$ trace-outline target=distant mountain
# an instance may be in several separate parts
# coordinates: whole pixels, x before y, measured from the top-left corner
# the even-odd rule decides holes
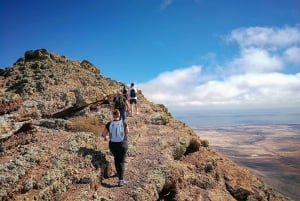
[[[201,201],[212,200],[252,201],[257,200],[290,200],[272,189],[248,170],[237,165],[212,149],[207,141],[203,140],[189,127],[173,118],[164,105],[158,105],[149,101],[143,96],[142,91],[138,91],[139,114],[126,118],[130,130],[128,138],[129,149],[126,161],[126,169],[125,176],[129,182],[127,186],[117,187],[113,159],[108,147],[108,142],[99,139],[98,135],[104,126],[111,118],[111,101],[116,91],[120,90],[123,83],[107,78],[100,74],[100,70],[87,60],[79,61],[71,61],[65,56],[49,52],[44,49],[26,51],[24,57],[20,58],[13,66],[0,71],[0,175],[0,200],[119,200],[149,201],[154,200],[197,200]]]

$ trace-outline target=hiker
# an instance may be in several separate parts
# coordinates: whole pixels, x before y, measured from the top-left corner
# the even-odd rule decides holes
[[[134,86],[134,83],[131,83],[131,85],[128,91],[128,94],[130,106],[130,114],[133,115],[133,111],[134,109],[132,108],[135,108],[135,114],[138,114],[137,98],[137,91]]]
[[[125,159],[128,148],[127,136],[129,131],[129,129],[125,121],[120,120],[120,114],[119,110],[115,109],[113,112],[113,120],[107,123],[105,127],[100,135],[100,138],[104,138],[105,142],[107,140],[107,136],[109,133],[109,148],[112,153],[114,157],[114,160],[115,168],[117,172],[118,180],[119,178],[118,185],[121,186],[126,185],[127,183],[128,182],[124,180],[125,164]]]
[[[128,100],[128,93],[127,95],[128,90],[125,84],[123,86],[122,92],[123,96],[127,99],[125,100]]]
[[[120,91],[118,91],[116,96],[114,97],[113,102],[114,102],[113,109],[117,109],[119,110],[121,115],[120,118],[124,121],[126,121],[126,111],[130,110],[129,109],[129,104],[125,97],[122,94],[122,90]]]

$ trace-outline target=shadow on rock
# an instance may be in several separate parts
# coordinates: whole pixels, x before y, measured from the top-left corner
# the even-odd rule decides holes
[[[80,147],[78,151],[77,151],[79,155],[83,156],[84,157],[89,155],[92,157],[91,162],[95,169],[101,169],[101,173],[104,178],[108,178],[110,174],[109,173],[111,168],[108,167],[110,167],[110,163],[109,162],[106,158],[106,155],[99,151],[96,151],[93,149],[88,148],[84,147]]]

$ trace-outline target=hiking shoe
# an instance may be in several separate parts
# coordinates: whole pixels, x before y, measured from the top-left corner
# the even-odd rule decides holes
[[[127,185],[127,181],[123,180],[119,180],[118,185],[120,186]]]

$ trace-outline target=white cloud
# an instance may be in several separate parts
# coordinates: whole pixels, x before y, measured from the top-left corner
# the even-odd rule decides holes
[[[249,73],[247,72],[270,72],[282,69],[283,65],[279,57],[275,55],[270,55],[270,54],[267,50],[259,48],[248,48],[242,50],[241,53],[240,57],[235,59],[231,62],[229,63],[229,67],[233,69],[233,71]]]
[[[139,84],[139,88],[141,89],[148,99],[156,103],[161,103],[171,107],[195,107],[216,105],[229,106],[227,105],[244,106],[254,105],[263,106],[277,105],[290,106],[300,106],[300,72],[294,74],[288,73],[291,62],[299,66],[300,61],[299,57],[300,53],[300,49],[298,45],[300,41],[300,34],[299,27],[290,27],[281,29],[277,28],[257,27],[233,30],[229,38],[238,42],[240,46],[238,57],[233,58],[225,64],[216,64],[217,67],[222,66],[222,71],[215,69],[215,76],[202,74],[202,66],[193,66],[162,73],[152,80],[146,83]],[[223,75],[218,75],[221,71]],[[217,77],[222,77],[222,79],[217,79]]]
[[[295,46],[288,48],[285,52],[284,54],[285,58],[288,62],[295,63],[299,65],[300,63],[300,48]]]
[[[227,64],[225,66],[230,74],[235,73],[251,73],[278,72],[289,67],[286,62],[295,63],[299,63],[299,58],[300,52],[299,48],[300,40],[300,26],[296,26],[294,27],[275,28],[265,27],[258,27],[242,28],[233,30],[230,35],[226,37],[229,41],[237,42],[240,47],[240,53],[239,57],[233,59]]]
[[[200,75],[201,70],[201,66],[192,66],[188,68],[183,68],[168,72],[164,72],[159,75],[154,79],[146,83],[138,84],[138,87],[143,90],[143,93],[151,100],[157,103],[161,103],[165,104],[172,103],[173,105],[173,101],[185,101],[187,97],[191,94],[190,91],[194,86],[197,83],[201,80]]]
[[[168,7],[169,6],[173,3],[173,0],[162,0],[160,7],[161,10],[162,8],[162,10]]]
[[[148,99],[156,103],[162,103],[168,106],[182,106],[191,107],[207,105],[224,105],[233,104],[237,105],[256,104],[260,105],[279,104],[293,104],[295,105],[300,104],[300,73],[293,75],[289,75],[278,73],[250,74],[243,74],[232,76],[222,81],[213,80],[199,85],[191,68],[187,68],[185,69],[177,70],[159,75],[156,79],[144,84],[139,84],[139,86]],[[181,72],[186,72],[185,76],[190,82],[188,86],[184,87],[185,83],[177,76]],[[169,82],[169,78],[173,78],[171,82]]]
[[[300,26],[295,26],[297,27],[288,27],[280,29],[280,28],[258,27],[242,28],[234,30],[230,34],[227,39],[230,41],[235,41],[242,47],[254,46],[259,47],[267,47],[265,46],[272,47],[274,46],[279,47],[284,47],[292,45],[300,42]]]

